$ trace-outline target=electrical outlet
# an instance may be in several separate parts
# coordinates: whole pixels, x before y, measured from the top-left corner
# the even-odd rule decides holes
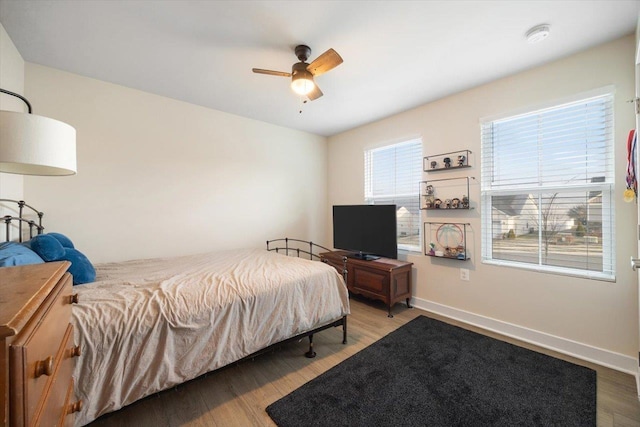
[[[469,269],[460,268],[460,279],[464,281],[469,281]]]

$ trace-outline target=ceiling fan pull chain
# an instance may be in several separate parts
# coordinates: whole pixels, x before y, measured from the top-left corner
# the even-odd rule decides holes
[[[300,107],[299,114],[302,114],[304,105],[305,104],[309,101],[308,100],[301,96],[300,98],[302,101],[302,106]]]

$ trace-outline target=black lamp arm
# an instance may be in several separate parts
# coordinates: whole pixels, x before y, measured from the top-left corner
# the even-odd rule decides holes
[[[29,115],[30,114],[32,114],[32,109],[31,105],[28,100],[24,97],[16,93],[0,88],[0,92],[17,97],[18,98],[25,102],[26,106],[27,105]]]

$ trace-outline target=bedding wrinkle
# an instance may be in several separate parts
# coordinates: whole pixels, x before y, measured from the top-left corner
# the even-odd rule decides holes
[[[151,394],[169,388],[236,361],[267,346],[333,321],[349,313],[348,293],[341,276],[328,265],[256,249],[203,254],[184,257],[141,260],[96,265],[98,281],[76,287],[80,302],[73,307],[72,314],[76,342],[82,346],[83,352],[75,367],[76,393],[86,404],[76,418],[76,425],[84,425],[105,413],[113,411]]]

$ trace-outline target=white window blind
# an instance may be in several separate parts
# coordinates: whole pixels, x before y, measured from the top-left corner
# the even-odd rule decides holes
[[[612,280],[615,274],[614,214],[613,191],[614,186],[613,137],[613,94],[605,94],[512,117],[482,122],[482,165],[481,169],[482,215],[482,254],[484,262],[527,267],[538,270]]]
[[[398,249],[421,251],[419,196],[419,184],[422,173],[422,142],[419,138],[408,141],[365,151],[365,204],[396,204],[397,211]]]

